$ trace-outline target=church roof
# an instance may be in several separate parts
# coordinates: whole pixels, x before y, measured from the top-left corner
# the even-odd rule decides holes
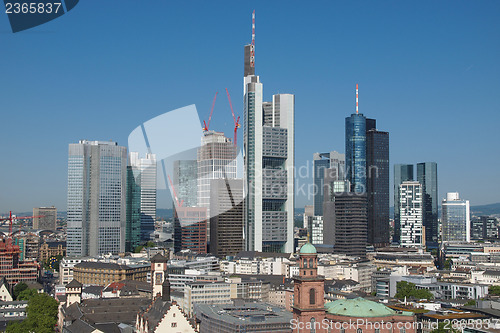
[[[363,317],[383,317],[397,315],[410,316],[414,315],[410,312],[400,311],[396,311],[382,304],[364,299],[360,297],[353,299],[343,299],[330,302],[325,304],[325,309],[327,313],[337,315],[360,318]]]
[[[305,243],[300,249],[299,253],[302,254],[316,254],[317,252],[315,246],[310,243]]]

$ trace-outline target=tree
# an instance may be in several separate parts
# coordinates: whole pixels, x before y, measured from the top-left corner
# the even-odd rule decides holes
[[[468,306],[474,306],[476,305],[476,301],[474,300],[470,300],[463,305]]]
[[[434,299],[433,295],[429,290],[425,289],[417,289],[415,284],[407,282],[408,281],[401,281],[397,283],[397,292],[395,295],[396,298],[401,299],[407,298],[411,297],[419,299]]]
[[[45,293],[37,293],[28,300],[27,313],[27,318],[21,322],[11,322],[7,327],[6,332],[11,333],[23,333],[27,332],[48,333],[54,332],[54,328],[57,323],[58,305],[57,301]]]
[[[33,297],[38,294],[38,293],[36,289],[25,289],[19,294],[18,299],[19,300],[26,300],[28,301]]]
[[[444,269],[449,270],[451,269],[452,265],[453,264],[452,259],[451,260],[450,258],[446,260],[444,264]]]
[[[13,296],[14,300],[17,300],[20,293],[28,288],[27,284],[23,282],[20,282],[16,284],[13,290]]]
[[[500,286],[489,286],[489,294],[496,295],[496,296],[500,296]]]

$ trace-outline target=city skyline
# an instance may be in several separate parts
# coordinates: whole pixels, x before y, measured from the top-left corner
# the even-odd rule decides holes
[[[383,129],[391,133],[390,171],[394,164],[433,161],[439,165],[439,201],[449,192],[458,191],[474,205],[500,202],[499,172],[495,167],[500,161],[499,155],[488,154],[489,147],[479,142],[500,142],[493,126],[499,119],[499,102],[491,98],[499,86],[499,48],[484,31],[500,31],[500,23],[494,19],[500,8],[499,3],[485,2],[479,6],[464,2],[429,4],[416,8],[409,4],[392,3],[386,7],[365,2],[354,4],[328,4],[326,10],[318,12],[318,6],[283,8],[278,3],[228,4],[234,15],[227,15],[200,3],[200,10],[186,15],[189,6],[156,4],[168,14],[168,20],[161,20],[161,10],[152,14],[131,1],[120,6],[123,15],[137,14],[136,20],[129,26],[115,17],[105,17],[95,14],[91,5],[84,3],[63,18],[23,33],[0,35],[6,51],[2,67],[5,79],[1,84],[4,93],[0,105],[6,123],[13,124],[1,132],[2,153],[17,163],[4,163],[0,181],[5,190],[0,197],[0,211],[31,211],[33,207],[54,206],[60,211],[66,211],[67,145],[81,139],[114,141],[123,146],[131,130],[148,119],[178,107],[195,103],[201,119],[207,119],[214,90],[221,91],[227,86],[232,94],[236,113],[242,117],[241,74],[242,46],[250,40],[250,11],[256,10],[256,65],[266,84],[265,101],[271,98],[270,92],[290,92],[296,96],[296,151],[295,166],[299,168],[310,162],[308,177],[300,178],[296,184],[296,208],[312,203],[312,196],[308,199],[300,194],[300,186],[312,183],[312,153],[335,150],[343,153],[343,119],[355,110],[354,85],[360,83],[359,112],[383,122]],[[216,103],[211,127],[230,136],[233,124],[227,103]],[[461,161],[465,150],[478,159],[473,169]],[[158,196],[158,208],[169,207],[171,200],[163,193]],[[200,38],[198,29],[218,20],[222,23],[211,26]],[[0,30],[7,31],[6,16],[0,16]],[[182,16],[184,25],[191,29],[172,30],[180,21]],[[115,43],[102,44],[102,34]],[[302,24],[289,31],[299,16]],[[212,52],[199,52],[211,45]],[[308,56],[315,62],[300,61]],[[94,26],[87,26],[90,16]],[[446,142],[446,150],[439,145]]]

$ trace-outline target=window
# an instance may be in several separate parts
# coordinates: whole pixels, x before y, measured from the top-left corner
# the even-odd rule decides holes
[[[177,327],[177,323],[176,322],[172,322],[174,323],[171,323],[171,327]]]
[[[315,299],[316,293],[314,288],[313,288],[309,290],[310,304],[313,305],[315,304]]]
[[[362,333],[363,332],[361,328],[358,328],[357,331],[357,333]]]
[[[406,329],[404,328],[400,328],[400,333],[406,333]]]
[[[316,324],[315,326],[316,321],[315,318],[311,318],[310,322],[311,324],[311,326],[310,333],[316,333]]]
[[[380,333],[380,329],[375,329],[375,332],[373,333]]]

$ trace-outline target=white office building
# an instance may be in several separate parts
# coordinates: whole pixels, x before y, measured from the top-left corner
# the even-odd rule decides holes
[[[400,245],[404,247],[420,247],[425,246],[425,237],[423,223],[423,216],[422,212],[423,208],[422,195],[422,186],[419,182],[413,181],[405,181],[399,185],[399,202],[400,222],[401,234]]]

